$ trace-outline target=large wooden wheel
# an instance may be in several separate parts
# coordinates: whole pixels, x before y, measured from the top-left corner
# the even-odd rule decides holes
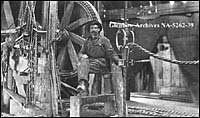
[[[65,29],[69,34],[68,38],[64,37],[59,45],[58,43],[58,50],[57,61],[59,68],[61,77],[70,78],[77,76],[77,68],[78,58],[77,54],[80,50],[82,44],[85,39],[84,37],[88,34],[86,30],[85,29],[86,24],[91,21],[96,20],[102,23],[99,15],[94,7],[90,2],[86,1],[68,1],[66,2],[59,2],[58,5],[58,17],[61,17],[63,10],[62,12],[62,7],[64,4],[64,11],[63,16],[60,20],[60,29],[63,30]],[[103,32],[100,33],[103,34]]]

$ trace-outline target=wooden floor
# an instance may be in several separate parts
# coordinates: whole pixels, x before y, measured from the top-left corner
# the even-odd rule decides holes
[[[153,106],[157,108],[167,109],[170,110],[174,110],[180,112],[192,113],[199,114],[199,105],[192,103],[181,102],[165,100],[158,99],[152,98],[139,97],[135,97],[131,96],[130,101],[127,101],[128,106]],[[105,117],[107,116],[103,114],[103,104],[99,103],[99,104],[84,106],[81,113],[81,117]],[[152,117],[152,116],[137,114],[129,114],[129,117]],[[69,105],[66,106],[69,107]],[[2,111],[1,112],[2,114]]]

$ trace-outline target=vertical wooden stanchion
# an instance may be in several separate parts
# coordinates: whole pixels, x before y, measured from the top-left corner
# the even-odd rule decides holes
[[[81,98],[80,100],[79,96],[71,96],[70,99],[70,117],[80,117],[81,107]]]
[[[2,17],[1,22],[1,29],[7,29],[11,28],[14,29],[15,27],[14,19],[12,13],[9,1],[4,1],[3,4],[2,9],[1,7],[2,12],[1,10],[2,15],[1,13],[2,16],[1,19]],[[12,77],[13,72],[8,66],[7,70],[8,69],[6,80],[6,86],[9,88],[7,89],[12,89],[13,80]],[[7,111],[9,111],[10,103],[10,96],[3,92],[3,102],[5,106]],[[12,36],[8,38],[5,40],[8,41],[14,40],[13,36]],[[5,57],[8,58],[10,57]],[[7,49],[6,50],[7,52]]]
[[[118,117],[123,117],[124,110],[123,103],[124,105],[123,98],[124,97],[123,94],[124,96],[123,91],[124,93],[123,88],[123,82],[122,71],[120,67],[115,65],[116,64],[112,64],[112,74],[113,72],[112,79],[113,83],[115,87],[114,92],[116,100],[114,101],[116,101],[117,109],[117,113]]]
[[[52,98],[52,105],[53,111],[52,111],[54,118],[57,114],[58,116],[58,100],[57,85],[55,71],[56,71],[55,68],[55,64],[53,63],[57,63],[56,62],[54,57],[53,46],[50,42],[49,45],[49,50],[51,50],[51,54],[50,54],[51,56],[50,61],[52,70],[50,74],[52,74],[52,82],[53,82],[51,87],[53,87],[52,90],[53,91]],[[50,4],[49,19],[49,26],[50,24],[48,31],[49,29],[49,37],[48,37],[50,41],[53,41],[55,39],[57,24],[58,19],[57,18],[58,13],[57,12],[58,9],[57,8],[58,2],[56,1],[51,1]]]

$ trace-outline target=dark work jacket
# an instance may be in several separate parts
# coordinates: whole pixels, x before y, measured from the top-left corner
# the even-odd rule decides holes
[[[103,36],[99,36],[101,37],[96,41],[92,41],[90,37],[85,41],[80,51],[80,54],[87,54],[90,60],[90,58],[92,58],[96,59],[101,58],[105,58],[107,62],[109,61],[110,60],[114,62],[116,64],[118,63],[118,59],[119,59],[111,44],[109,39]],[[110,66],[109,64],[108,62],[107,64],[107,66]]]

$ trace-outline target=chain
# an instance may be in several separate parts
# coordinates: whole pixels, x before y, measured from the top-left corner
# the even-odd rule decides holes
[[[197,113],[192,113],[180,112],[173,110],[167,110],[159,108],[154,108],[152,107],[150,108],[138,106],[129,106],[128,108],[128,112],[132,114],[140,114],[153,116],[166,117],[197,117],[200,115]]]
[[[154,57],[155,58],[165,61],[172,63],[184,65],[194,65],[199,64],[199,60],[197,61],[186,61],[172,60],[167,58],[161,57],[147,50],[138,44],[134,43],[130,43],[127,45],[134,46],[130,48],[132,48],[135,47],[148,54],[149,55]]]

